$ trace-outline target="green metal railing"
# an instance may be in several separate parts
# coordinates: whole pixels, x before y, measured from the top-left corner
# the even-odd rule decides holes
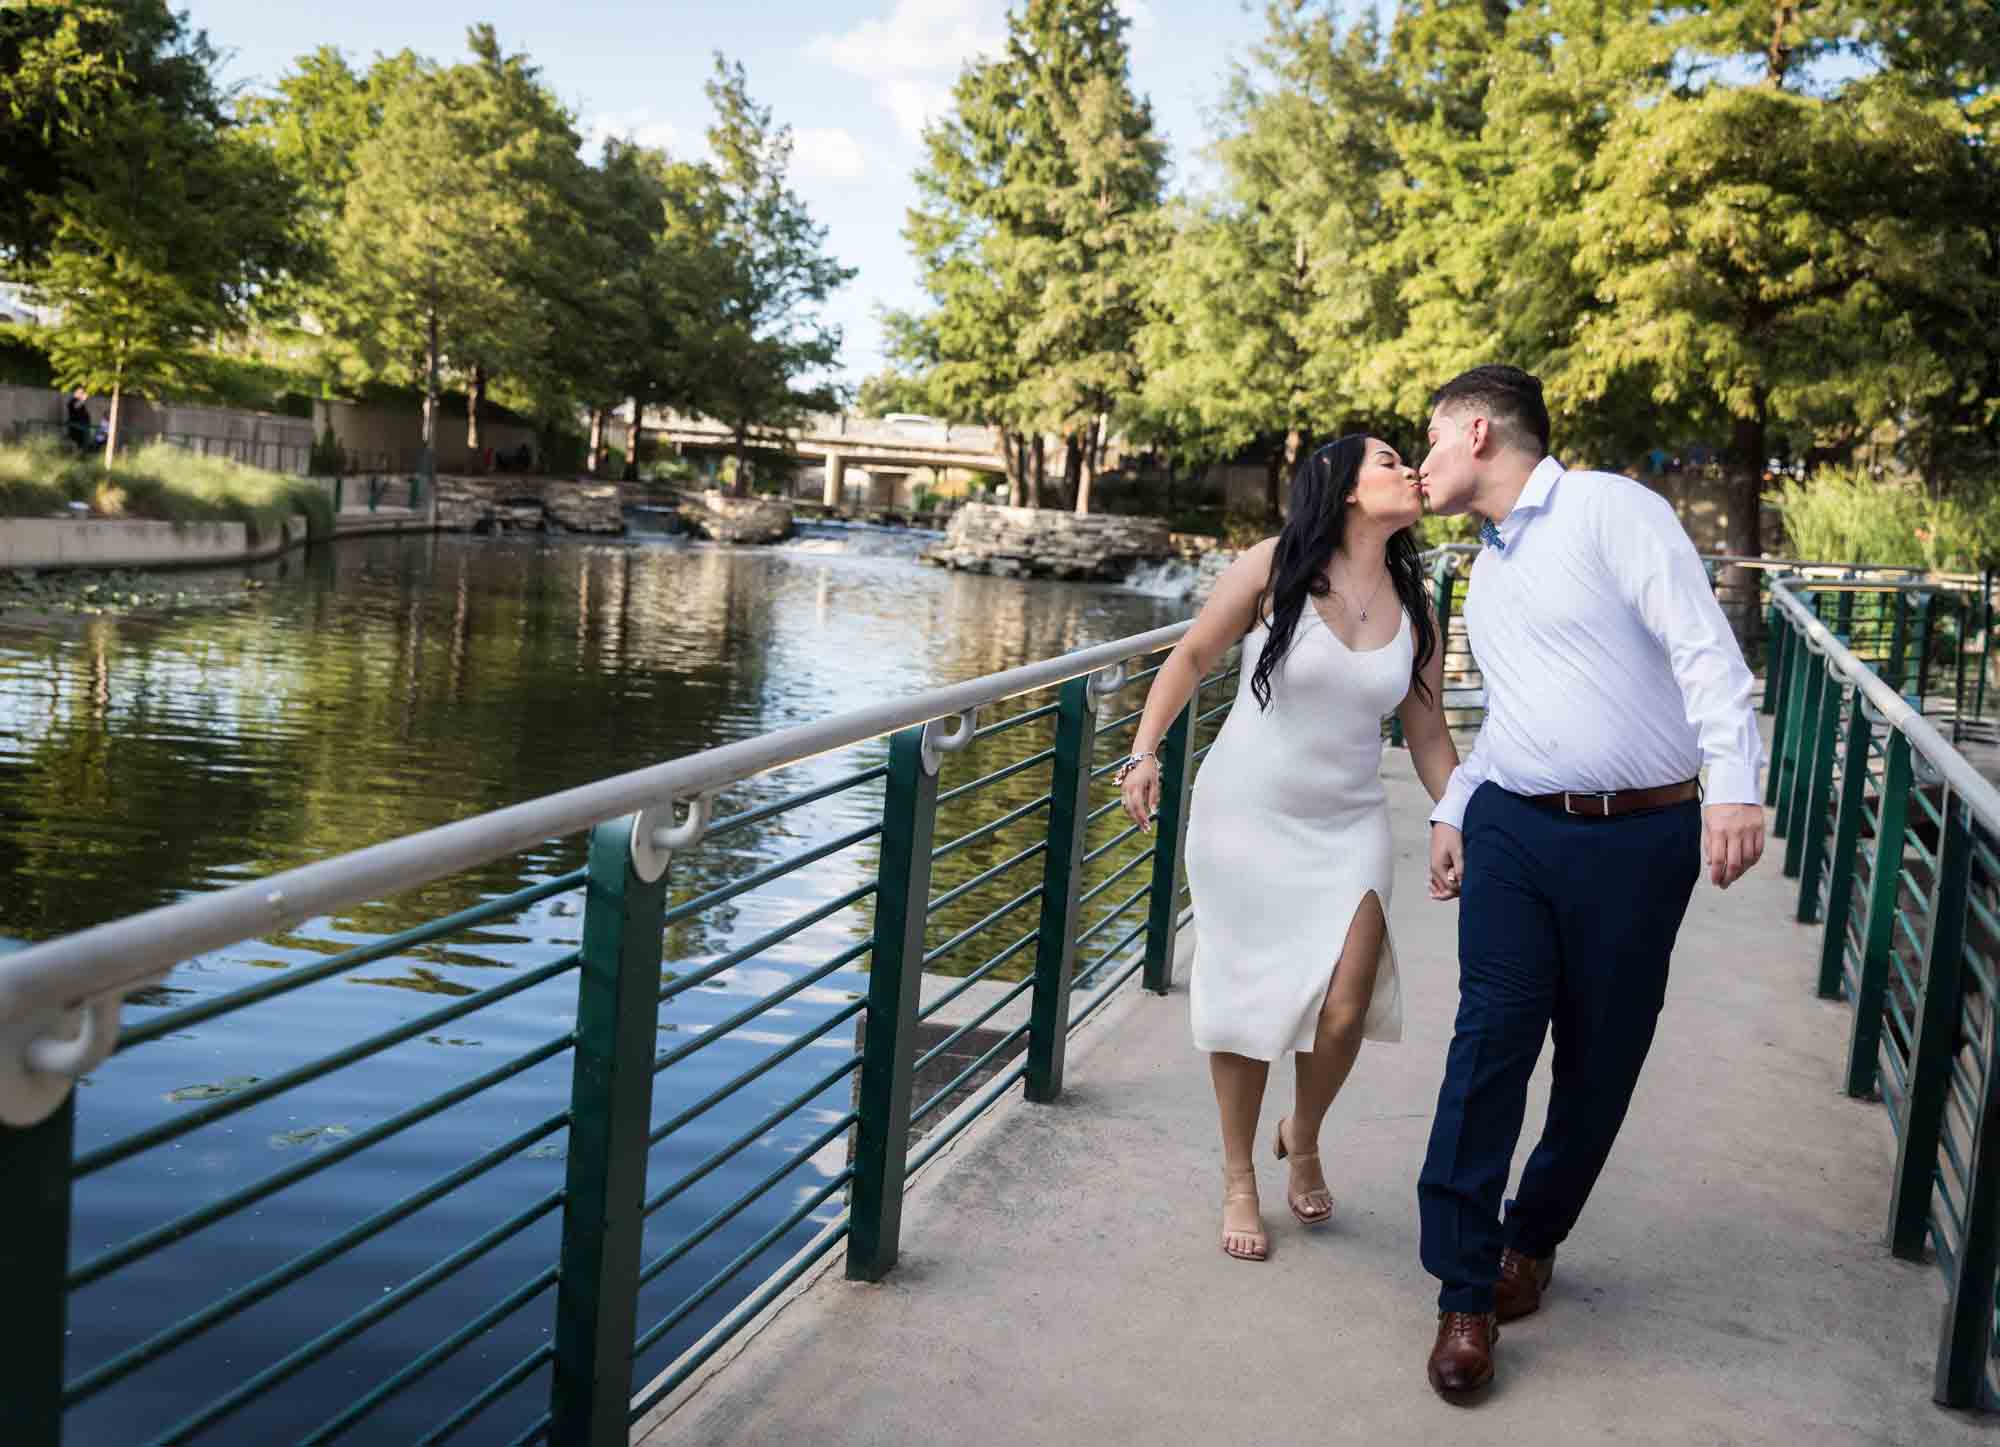
[[[1934,1396],[1944,1406],[1990,1408],[2000,1403],[1995,1372],[1996,1250],[2000,1237],[2000,988],[2000,795],[1920,710],[1930,672],[1939,594],[1926,584],[1862,595],[1848,585],[1792,578],[1773,588],[1770,613],[1777,660],[1768,691],[1777,717],[1766,801],[1775,807],[1785,875],[1799,880],[1797,919],[1822,925],[1818,994],[1854,1007],[1843,1086],[1851,1096],[1881,1099],[1896,1133],[1897,1155],[1886,1236],[1892,1254],[1908,1260],[1935,1259],[1950,1295],[1937,1353]],[[1953,728],[1983,692],[1983,646],[1973,690],[1955,669]],[[1986,623],[1990,588],[1984,586],[1955,612]]]
[[[15,952],[0,965],[0,1043],[27,1064],[0,1082],[0,1165],[11,1187],[0,1256],[22,1324],[0,1372],[0,1442],[43,1447],[87,1415],[139,1442],[376,1440],[385,1404],[429,1410],[420,1439],[609,1444],[686,1381],[745,1323],[843,1242],[849,1276],[875,1280],[896,1264],[906,1180],[1014,1086],[1038,1103],[1061,1095],[1067,1038],[1133,979],[1164,993],[1189,903],[1181,862],[1190,786],[1236,694],[1233,663],[1207,678],[1163,742],[1163,799],[1154,832],[1124,820],[1112,776],[1131,739],[1144,689],[1187,624],[657,767]],[[581,900],[581,940],[470,991],[104,1143],[78,1151],[71,1075],[113,1092],[134,1060],[213,1021],[254,1023],[269,1001],[338,986],[369,962],[417,956],[563,900]],[[72,1215],[160,1169],[338,1072],[390,1067],[396,1049],[512,1002],[533,1004],[544,1029],[445,1090],[109,1243],[73,1250]],[[115,1042],[119,997],[191,957],[581,832],[583,860],[525,888],[180,1008],[151,1008]],[[456,1110],[506,1122],[464,1160],[430,1157],[387,1204],[346,1220],[315,1197],[316,1238],[243,1280],[211,1267],[199,1305],[169,1320],[121,1310],[121,1282],[190,1240],[215,1249],[269,1210],[284,1211]],[[344,1313],[259,1312],[316,1273],[341,1272],[373,1244],[477,1183],[496,1181],[563,1144],[560,1182],[520,1191],[477,1233],[436,1243],[429,1264]],[[347,1385],[321,1421],[278,1406],[306,1374],[350,1364],[371,1333],[431,1293],[477,1301],[423,1348]],[[171,1421],[134,1409],[183,1351],[220,1341],[237,1367]],[[832,750],[832,778],[717,818],[718,794]],[[667,1033],[693,992],[755,969],[758,983],[735,1011],[693,1033]],[[782,853],[726,846],[796,828],[824,804],[851,821]],[[498,1330],[539,1319],[536,1344],[464,1385]],[[567,1072],[568,1090],[525,1120],[496,1103],[549,1072]],[[779,920],[722,928],[719,918],[805,897],[815,902]],[[74,1360],[64,1335],[84,1319],[112,1349]]]

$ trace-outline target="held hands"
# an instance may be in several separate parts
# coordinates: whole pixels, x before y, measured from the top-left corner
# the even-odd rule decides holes
[[[1151,832],[1153,815],[1158,807],[1160,791],[1160,777],[1156,759],[1148,757],[1129,767],[1122,775],[1120,782],[1121,798],[1125,814],[1145,831]]]
[[[1433,900],[1444,901],[1458,897],[1464,876],[1463,834],[1459,829],[1444,823],[1433,823],[1431,827],[1429,892]]]
[[[1757,804],[1715,804],[1703,809],[1703,853],[1711,882],[1725,890],[1759,861],[1765,840],[1763,809]]]

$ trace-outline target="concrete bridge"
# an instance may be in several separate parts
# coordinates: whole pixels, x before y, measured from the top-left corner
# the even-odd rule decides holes
[[[1422,844],[1429,803],[1403,752],[1390,750],[1384,764],[1399,851],[1391,921],[1405,969],[1407,1040],[1366,1047],[1321,1139],[1336,1202],[1335,1225],[1316,1235],[1297,1230],[1283,1207],[1284,1168],[1258,1157],[1270,1261],[1235,1263],[1219,1252],[1220,1151],[1207,1072],[1188,1039],[1185,957],[1167,998],[1130,991],[1075,1037],[1060,1103],[998,1107],[928,1165],[909,1190],[900,1263],[879,1285],[844,1281],[838,1252],[634,1432],[641,1444],[926,1444],[952,1433],[983,1444],[1301,1442],[1991,1443],[1992,1426],[1929,1401],[1940,1297],[1936,1268],[1895,1260],[1880,1246],[1895,1140],[1881,1107],[1839,1094],[1847,1007],[1813,997],[1819,932],[1791,922],[1796,885],[1780,873],[1781,842],[1728,893],[1702,883],[1681,935],[1660,1034],[1621,1139],[1540,1313],[1503,1329],[1495,1391],[1472,1410],[1441,1403],[1424,1381],[1436,1286],[1418,1264],[1415,1186],[1456,1006],[1456,907],[1427,899]],[[1532,1149],[1548,1094],[1545,1054],[1519,1152]],[[1288,1071],[1274,1072],[1260,1143],[1290,1096]]]
[[[897,487],[910,473],[922,469],[968,471],[1005,476],[1005,465],[998,429],[956,425],[913,417],[865,419],[839,414],[815,414],[798,430],[781,438],[767,434],[751,438],[750,447],[765,454],[784,453],[820,463],[823,470],[823,502],[837,508],[851,501],[873,506],[897,506]],[[735,437],[728,427],[710,419],[666,413],[646,429],[674,443],[682,453],[718,457],[735,451]],[[846,472],[850,465],[870,475],[866,495],[849,500]]]

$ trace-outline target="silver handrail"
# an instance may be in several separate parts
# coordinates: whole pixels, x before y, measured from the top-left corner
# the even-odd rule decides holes
[[[1811,650],[1824,655],[1837,674],[1858,688],[1863,699],[1885,722],[1908,738],[1914,753],[1930,764],[1980,823],[2000,836],[2000,792],[1916,709],[1865,662],[1850,651],[1792,591],[1805,581],[1793,575],[1772,580],[1772,597],[1794,626],[1798,627]]]
[[[690,801],[759,774],[933,720],[955,716],[1174,646],[1192,625],[1186,621],[1072,653],[692,754],[86,929],[25,948],[0,960],[0,1026],[46,1017],[102,995],[126,992],[203,952],[284,930],[343,907],[388,896],[674,800]]]

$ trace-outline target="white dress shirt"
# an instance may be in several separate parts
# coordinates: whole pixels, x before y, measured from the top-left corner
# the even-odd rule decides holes
[[[1462,828],[1467,804],[1482,782],[1524,795],[1648,788],[1693,779],[1706,767],[1705,803],[1756,803],[1761,746],[1752,699],[1753,679],[1713,592],[1704,566],[1667,501],[1630,478],[1568,469],[1546,457],[1532,473],[1516,505],[1496,529],[1503,547],[1485,546],[1475,560],[1464,612],[1472,648],[1484,681],[1487,713],[1473,748],[1454,773],[1431,819]]]

